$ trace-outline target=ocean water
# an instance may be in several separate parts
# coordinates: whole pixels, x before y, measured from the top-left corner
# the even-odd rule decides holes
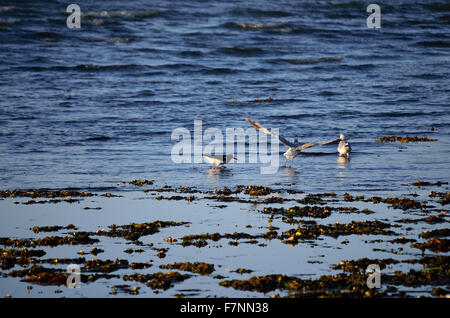
[[[418,179],[432,181],[449,179],[450,122],[449,101],[450,40],[449,33],[450,5],[444,1],[398,1],[381,4],[381,29],[369,29],[366,24],[368,1],[160,1],[78,1],[82,13],[80,30],[66,27],[66,1],[5,1],[1,0],[0,9],[0,189],[36,187],[60,188],[65,187],[96,188],[114,186],[116,182],[138,178],[154,179],[159,185],[192,186],[204,189],[241,184],[260,184],[306,191],[395,191],[403,184]],[[249,128],[245,116],[270,128],[278,128],[283,137],[304,142],[334,139],[342,132],[348,137],[353,149],[350,162],[339,160],[335,145],[312,148],[299,155],[291,168],[283,167],[285,149],[280,145],[280,167],[276,173],[268,175],[260,174],[261,163],[237,162],[221,172],[215,172],[208,163],[174,164],[170,155],[176,141],[171,140],[172,130],[183,127],[193,132],[194,120],[202,120],[203,129],[216,128],[225,133],[227,128]],[[378,143],[374,139],[388,135],[426,136],[439,140],[431,143]],[[254,102],[269,97],[271,102]]]
[[[75,224],[80,231],[96,231],[114,224],[168,220],[191,222],[189,227],[171,227],[142,238],[145,252],[128,254],[129,242],[119,238],[104,238],[96,245],[106,251],[99,258],[123,258],[140,262],[152,261],[153,267],[140,273],[159,271],[159,265],[183,261],[203,261],[217,266],[210,276],[195,276],[158,295],[141,284],[140,296],[163,297],[184,294],[188,296],[251,297],[273,295],[222,288],[212,275],[223,275],[228,279],[246,279],[251,275],[283,274],[306,278],[335,273],[329,267],[343,260],[393,257],[400,260],[422,257],[422,250],[388,240],[402,236],[423,241],[418,234],[446,226],[417,223],[398,226],[400,218],[426,217],[447,208],[428,196],[431,190],[448,192],[449,185],[419,188],[410,184],[418,180],[450,182],[450,131],[449,38],[450,6],[445,0],[381,2],[381,29],[369,29],[366,24],[368,1],[138,1],[77,1],[82,11],[80,30],[66,27],[68,1],[0,1],[0,189],[49,188],[76,187],[98,193],[119,192],[122,198],[84,197],[77,203],[23,205],[29,198],[0,199],[0,236],[22,238],[47,236],[53,233],[33,234],[32,226]],[[412,196],[435,205],[433,210],[421,209],[402,211],[383,204],[354,202],[350,205],[375,210],[371,215],[335,212],[328,218],[315,220],[320,224],[349,223],[353,221],[381,220],[392,225],[397,236],[351,235],[334,238],[327,236],[291,247],[278,239],[257,241],[261,246],[239,241],[238,247],[223,239],[202,248],[181,246],[180,238],[188,234],[244,232],[257,235],[265,232],[273,224],[280,234],[296,226],[260,213],[268,204],[209,201],[197,193],[194,202],[154,200],[159,193],[141,191],[166,185],[194,187],[203,190],[241,185],[262,185],[277,189],[309,192],[336,192],[340,200],[332,205],[347,206],[342,193],[366,196]],[[171,138],[174,129],[184,128],[194,135],[194,120],[202,121],[202,132],[214,127],[225,136],[227,128],[250,128],[244,117],[279,130],[281,136],[305,142],[334,139],[344,132],[353,148],[349,161],[337,156],[336,144],[311,148],[300,154],[291,167],[284,167],[284,145],[279,147],[277,172],[261,175],[262,162],[250,163],[251,150],[247,139],[244,151],[233,154],[243,159],[219,171],[206,162],[175,163],[170,155],[177,142]],[[34,285],[31,292],[23,281],[1,274],[0,294],[24,297],[103,297],[109,295],[115,284],[125,284],[120,277],[57,292],[62,287]],[[88,251],[91,246],[43,247],[49,257],[78,257],[79,250]],[[380,143],[374,139],[388,135],[429,137],[438,141],[418,143]],[[401,288],[413,296],[430,295],[433,285]],[[154,186],[139,188],[118,183],[139,178],[155,180]],[[400,263],[384,271],[422,269],[420,264]],[[254,270],[246,276],[232,272],[239,267]],[[167,248],[167,256],[162,259],[156,256],[159,248]],[[292,201],[269,206],[292,207]],[[178,239],[178,244],[167,243],[168,236]],[[130,270],[122,269],[114,273],[130,274]],[[66,264],[50,265],[64,270]],[[84,210],[100,206],[101,210]]]

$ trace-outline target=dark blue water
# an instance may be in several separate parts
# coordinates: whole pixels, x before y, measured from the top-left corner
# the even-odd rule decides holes
[[[78,1],[82,12],[80,29],[66,28],[66,1],[0,1],[0,188],[51,187],[93,187],[114,185],[118,181],[140,178],[154,179],[160,184],[196,186],[202,188],[240,184],[263,184],[275,186],[289,186],[302,190],[395,190],[403,183],[419,179],[434,180],[449,179],[450,121],[449,108],[450,32],[450,5],[444,1],[401,1],[381,2],[381,29],[368,29],[366,23],[368,1],[136,1]],[[239,163],[220,173],[212,172],[208,164],[175,164],[170,159],[172,130],[182,126],[192,131],[194,119],[203,120],[203,129],[249,128],[246,116],[268,127],[279,128],[282,136],[306,142],[335,138],[342,132],[349,137],[353,150],[350,162],[338,162],[336,145],[313,148],[300,155],[291,169],[282,167],[273,175],[260,175],[260,164]],[[432,143],[398,144],[377,143],[374,139],[389,135],[427,136],[439,140]],[[274,101],[261,103],[252,101],[269,97]]]

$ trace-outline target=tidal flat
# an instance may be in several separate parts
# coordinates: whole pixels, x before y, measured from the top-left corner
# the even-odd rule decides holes
[[[422,297],[448,297],[450,289],[448,206],[449,187],[446,179],[435,183],[424,181],[409,182],[396,192],[357,193],[337,192],[307,193],[258,185],[240,185],[202,190],[187,186],[174,187],[145,179],[129,182],[116,182],[106,192],[95,189],[30,189],[1,192],[0,206],[2,221],[0,225],[1,265],[0,294],[15,297]],[[369,288],[366,283],[370,273],[365,270],[372,264],[379,265],[381,272],[381,288]],[[80,266],[80,288],[70,288],[65,285],[70,274],[66,269],[71,263]]]

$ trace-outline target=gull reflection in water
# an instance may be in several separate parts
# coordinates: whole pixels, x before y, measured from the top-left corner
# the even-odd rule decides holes
[[[339,156],[338,157],[337,161],[338,163],[338,167],[342,169],[346,169],[348,165],[349,161],[350,163],[350,158]]]
[[[248,207],[247,212],[257,212],[260,206],[260,204],[258,203],[250,203],[252,204]]]
[[[344,179],[345,179],[346,175],[345,173],[345,169],[348,168],[349,162],[350,162],[350,158],[338,156],[337,163],[338,161],[339,174],[340,179]],[[340,180],[342,181],[344,180]]]
[[[223,168],[218,169],[212,168],[213,169],[208,169],[207,172],[208,177],[216,179],[221,179],[229,177],[233,175],[233,174],[229,169]]]
[[[283,167],[284,173],[287,181],[291,182],[296,181],[298,180],[300,173],[295,170],[295,168],[285,167]]]

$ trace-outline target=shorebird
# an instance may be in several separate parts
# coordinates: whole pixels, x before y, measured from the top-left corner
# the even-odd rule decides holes
[[[349,157],[349,153],[350,153],[352,149],[350,145],[347,141],[344,135],[341,132],[339,140],[341,140],[340,141],[337,149],[339,153],[339,156],[343,156],[346,155],[348,159]]]
[[[225,168],[225,166],[224,165],[228,163],[232,160],[238,160],[231,154],[227,154],[229,155],[214,155],[216,156],[203,155],[207,161],[211,163],[212,164],[216,165],[216,169],[220,169],[221,167]]]
[[[252,121],[248,118],[245,118],[252,126],[265,133],[269,135],[272,135],[280,140],[281,144],[282,143],[289,148],[283,155],[284,155],[286,159],[285,164],[286,165],[288,159],[292,159],[290,167],[293,163],[294,158],[302,151],[318,145],[322,146],[323,145],[337,142],[341,139],[336,139],[320,142],[310,142],[302,144],[299,144],[296,139],[291,142],[282,137],[271,132],[262,126],[258,123]]]

